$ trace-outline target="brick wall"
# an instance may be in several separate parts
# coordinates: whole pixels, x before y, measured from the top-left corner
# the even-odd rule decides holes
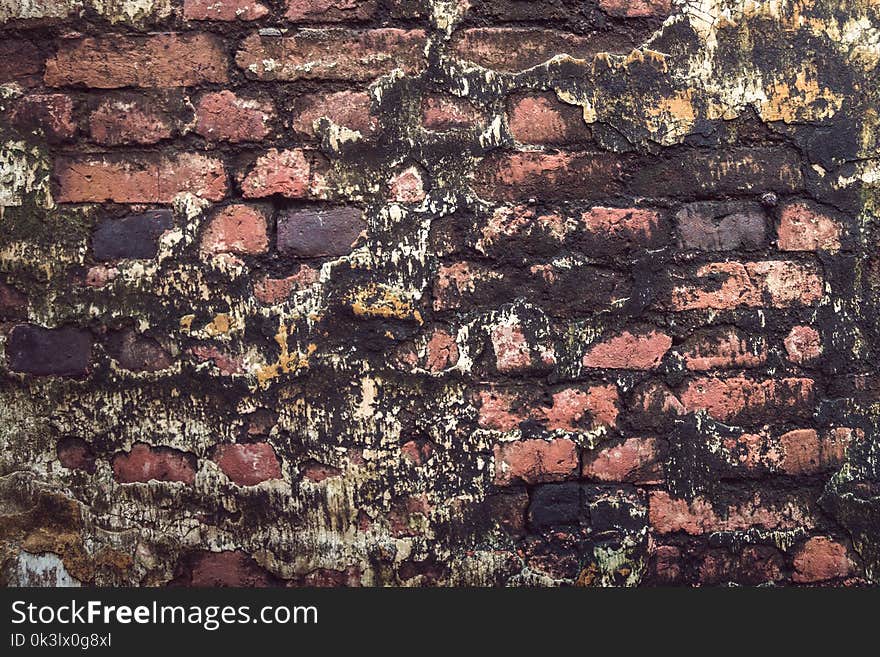
[[[870,2],[731,3],[723,19],[686,0],[528,2],[520,0],[153,0],[135,5],[62,0],[0,7],[0,396],[1,579],[27,583],[30,554],[56,554],[57,579],[105,585],[577,585],[868,584],[880,565],[876,442],[876,120],[877,8]]]

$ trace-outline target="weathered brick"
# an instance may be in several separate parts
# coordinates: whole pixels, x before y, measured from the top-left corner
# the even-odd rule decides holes
[[[719,329],[712,329],[698,332],[687,340],[678,351],[687,369],[698,371],[726,368],[748,368],[760,366],[766,361],[767,355],[766,343],[763,337],[747,337],[744,333],[733,327],[726,327]]]
[[[538,198],[554,200],[597,199],[617,193],[620,189],[623,170],[623,162],[620,157],[613,154],[514,152],[489,155],[480,164],[475,174],[474,189],[482,198],[508,201]]]
[[[130,215],[116,219],[106,219],[99,223],[92,237],[92,251],[96,260],[107,261],[123,258],[145,259],[155,257],[158,247],[158,241],[162,234],[173,227],[173,216],[170,210],[157,210],[144,213]]]
[[[536,530],[562,525],[577,524],[585,514],[582,501],[581,488],[577,483],[569,482],[570,483],[550,484],[536,487],[531,497],[529,509],[529,525]]]
[[[617,388],[612,383],[582,388],[565,388],[551,395],[552,406],[540,408],[535,414],[536,418],[545,422],[548,430],[578,431],[584,429],[611,428],[616,424],[619,410],[619,398]]]
[[[836,251],[840,249],[841,226],[835,219],[804,202],[798,202],[785,205],[781,211],[778,232],[778,247],[784,251]]]
[[[239,550],[229,551],[211,552],[203,551],[189,557],[189,563],[182,581],[185,585],[193,587],[227,587],[250,588],[273,586],[277,584],[275,578],[263,568],[258,565],[251,556]]]
[[[31,40],[6,36],[0,43],[0,83],[15,82],[25,87],[32,87],[39,84],[43,68],[43,58],[38,49]]]
[[[44,133],[49,142],[59,142],[71,139],[76,134],[77,128],[76,120],[74,116],[74,105],[72,100],[69,96],[62,94],[36,94],[23,97],[15,106],[11,119],[12,124],[25,129],[35,128]]]
[[[319,271],[312,267],[302,264],[296,274],[283,278],[274,278],[267,276],[260,279],[254,283],[254,295],[262,304],[274,304],[286,300],[293,291],[305,289],[318,281]]]
[[[409,74],[418,73],[425,65],[423,50],[426,36],[422,30],[402,30],[394,27],[362,31],[334,30],[319,30],[301,31],[292,36],[280,37],[264,37],[253,35],[245,39],[236,55],[236,63],[248,75],[261,80],[283,80],[288,81],[304,79],[366,81],[388,73],[397,68]]]
[[[425,347],[425,359],[427,368],[434,372],[439,372],[449,367],[453,367],[457,364],[459,357],[459,351],[455,338],[445,331],[441,329],[437,329],[432,334]]]
[[[666,491],[658,490],[649,492],[649,521],[654,532],[661,534],[680,532],[695,535],[725,531],[743,531],[753,528],[769,530],[785,530],[799,527],[812,528],[816,522],[813,512],[799,497],[794,496],[775,499],[765,499],[756,494],[731,504],[724,515],[717,513],[706,498],[698,497],[691,502],[673,497]]]
[[[466,29],[459,32],[453,40],[453,52],[458,57],[486,68],[502,71],[519,71],[539,65],[560,54],[567,54],[577,58],[587,59],[597,52],[614,49],[603,47],[612,45],[600,38],[594,38],[546,29],[530,28],[487,27]]]
[[[80,85],[95,88],[108,89],[126,87],[168,87],[191,86],[204,83],[227,83],[227,61],[223,46],[219,39],[213,35],[195,34],[162,34],[150,36],[126,36],[118,35],[60,41],[56,55],[47,60],[44,74],[46,85],[53,87]]]
[[[192,485],[195,479],[195,457],[191,454],[175,449],[163,446],[154,446],[143,443],[135,443],[129,452],[119,452],[112,459],[112,466],[115,479],[121,483],[148,482],[152,480],[171,482],[181,482]]]
[[[800,159],[796,151],[782,146],[719,150],[689,150],[641,168],[635,174],[630,187],[632,193],[650,198],[663,197],[692,197],[696,195],[705,198],[716,195],[767,192],[793,193],[804,187]]]
[[[280,252],[300,257],[318,257],[347,255],[352,249],[354,244],[366,227],[360,209],[349,207],[341,207],[322,210],[303,209],[284,212],[278,217],[277,246]]]
[[[287,0],[285,18],[295,22],[326,22],[363,21],[372,17],[376,10],[378,4],[377,0]]]
[[[271,102],[240,97],[227,90],[206,94],[202,97],[196,110],[196,132],[211,141],[227,141],[233,143],[255,141],[260,141],[270,133],[270,125],[275,113]]]
[[[302,149],[287,150],[279,151],[273,147],[265,154],[259,157],[250,171],[241,182],[242,193],[245,198],[262,198],[278,194],[288,198],[307,198],[311,181],[311,165]]]
[[[153,144],[172,137],[180,131],[179,122],[163,101],[156,98],[149,98],[132,94],[126,94],[106,98],[89,117],[89,129],[92,140],[99,144],[113,146],[128,144]]]
[[[601,10],[614,17],[627,18],[666,17],[671,11],[671,0],[599,0],[599,6]]]
[[[799,305],[812,305],[823,296],[823,282],[821,274],[814,264],[804,264],[787,261],[764,261],[760,262],[719,262],[700,266],[696,272],[695,284],[675,286],[672,291],[671,307],[676,310],[715,309],[722,310],[733,309],[741,306],[752,307],[766,306],[775,307],[787,307]]]
[[[733,552],[729,550],[718,549],[709,551],[703,558],[699,566],[699,579],[701,584],[714,585],[729,583],[756,585],[780,580],[784,578],[785,564],[784,557],[777,548],[769,546],[745,546],[741,551]]]
[[[490,338],[495,356],[495,366],[498,371],[504,373],[524,372],[533,369],[545,369],[554,365],[557,360],[552,345],[540,344],[526,336],[525,330],[515,315],[501,320],[489,329]]]
[[[807,540],[794,557],[794,572],[792,576],[793,581],[801,583],[811,583],[847,577],[854,572],[854,564],[845,544],[825,536],[815,536]]]
[[[90,473],[94,473],[96,469],[95,460],[95,456],[91,448],[87,442],[81,438],[72,436],[60,438],[56,446],[56,451],[57,457],[62,466],[71,470],[82,470]]]
[[[784,340],[784,344],[789,360],[799,364],[807,364],[816,359],[822,354],[823,350],[820,333],[814,328],[809,326],[794,326]]]
[[[675,214],[680,246],[689,249],[697,249],[705,251],[729,251],[739,249],[759,249],[766,244],[766,219],[761,205],[746,203],[734,203],[700,202],[686,205]]]
[[[704,377],[692,380],[687,384],[679,397],[685,409],[689,411],[704,410],[713,418],[720,421],[765,419],[764,420],[809,416],[815,392],[813,379],[793,378],[754,380],[743,377],[718,378]]]
[[[20,324],[12,328],[6,343],[6,362],[10,370],[40,376],[82,376],[88,373],[92,352],[92,336],[89,331],[69,326],[51,329],[28,324]]]
[[[100,202],[111,201],[121,203],[170,203],[178,193],[190,193],[205,199],[219,201],[226,195],[227,181],[225,169],[221,159],[195,153],[181,153],[173,156],[162,156],[154,154],[59,157],[55,163],[55,175],[58,185],[58,201],[64,203]]]
[[[508,485],[518,482],[533,484],[564,480],[575,475],[578,465],[578,456],[575,444],[567,439],[556,439],[548,441],[536,439],[501,443],[494,446],[495,480],[495,485]]]
[[[185,20],[252,21],[264,17],[269,13],[269,9],[263,4],[254,0],[184,0],[183,11]]]
[[[813,429],[801,429],[790,431],[779,437],[781,452],[779,467],[785,473],[795,475],[812,474],[839,467],[844,462],[849,446],[863,435],[861,431],[847,428],[837,428],[820,433]]]
[[[202,235],[201,250],[206,254],[233,253],[244,255],[262,254],[268,250],[268,239],[266,215],[258,208],[240,204],[225,207],[213,217]]]
[[[419,203],[424,200],[426,196],[425,185],[422,174],[418,167],[414,166],[410,166],[395,175],[389,183],[389,199],[398,203]]]
[[[311,137],[316,137],[315,122],[324,117],[339,126],[366,136],[372,135],[378,125],[371,113],[371,99],[368,92],[347,90],[332,93],[310,94],[298,98],[295,104],[294,115],[292,123],[294,130],[299,133]]]
[[[508,107],[508,125],[514,140],[526,144],[566,144],[586,141],[591,138],[591,133],[584,121],[581,108],[563,103],[556,98],[555,94],[542,94],[518,95],[510,99]]]
[[[620,444],[595,450],[585,454],[581,475],[588,479],[607,482],[624,482],[644,484],[657,483],[663,481],[663,460],[667,447],[665,442],[653,437],[635,437],[626,440]]]
[[[480,112],[467,99],[459,98],[450,95],[432,94],[423,97],[421,107],[421,122],[423,127],[429,130],[440,132],[450,130],[484,126],[484,120]]]
[[[248,443],[246,444],[236,444],[220,445],[216,448],[213,459],[230,480],[240,486],[253,486],[265,481],[282,477],[281,466],[273,447],[267,443]]]
[[[16,288],[1,281],[0,282],[0,319],[6,319],[21,318],[26,316],[28,301],[27,296]]]
[[[141,372],[145,371],[150,372],[161,371],[171,366],[172,362],[171,357],[161,346],[158,342],[131,329],[127,329],[113,334],[107,339],[106,345],[109,352],[122,368],[132,371]]]
[[[650,332],[633,334],[627,331],[591,346],[585,354],[582,360],[583,367],[611,369],[650,370],[659,366],[663,357],[672,345],[672,338],[661,332],[655,330]]]

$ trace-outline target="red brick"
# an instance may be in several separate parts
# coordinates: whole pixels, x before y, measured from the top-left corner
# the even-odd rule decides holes
[[[812,327],[808,326],[794,326],[784,340],[784,345],[790,361],[800,364],[805,364],[818,358],[823,352],[821,337],[818,331]]]
[[[677,310],[712,309],[725,310],[743,306],[752,307],[768,306],[775,307],[787,307],[799,305],[812,305],[823,296],[823,283],[821,275],[814,264],[803,264],[786,261],[740,262],[719,262],[700,266],[696,272],[697,281],[693,284],[675,287],[672,292],[672,309]]]
[[[799,527],[812,528],[815,524],[814,516],[801,500],[795,497],[767,501],[758,493],[727,508],[725,516],[717,514],[708,500],[699,496],[692,502],[672,497],[667,491],[658,490],[649,492],[649,522],[654,532],[660,534],[679,532],[695,535],[724,531],[743,531],[754,528],[774,531],[792,529]]]
[[[460,31],[453,40],[453,53],[460,58],[486,68],[502,71],[519,71],[539,65],[558,55],[567,54],[577,58],[589,58],[595,53],[610,49],[611,43],[600,38],[583,36],[551,30],[532,28],[473,28]],[[622,41],[618,40],[617,47],[621,46]]]
[[[227,187],[226,173],[222,161],[205,155],[193,153],[182,153],[172,156],[162,156],[151,154],[131,154],[127,156],[86,156],[60,157],[55,160],[55,175],[59,185],[58,201],[64,203],[100,202],[111,201],[122,203],[170,203],[178,193],[187,192],[212,201],[221,200],[225,195]]]
[[[560,102],[555,95],[549,93],[517,96],[510,100],[508,112],[508,125],[514,140],[526,144],[561,144],[578,142],[590,139],[591,133],[584,121],[581,108]]]
[[[377,0],[287,0],[287,10],[285,16],[288,20],[296,22],[325,22],[364,21],[373,16],[377,7]]]
[[[282,475],[280,463],[272,446],[267,443],[250,443],[246,444],[234,444],[220,445],[216,448],[213,459],[230,480],[240,486],[252,486],[271,479],[280,479]]]
[[[144,98],[130,96],[105,99],[89,117],[89,127],[92,140],[100,144],[113,146],[127,144],[153,144],[173,136],[178,130],[177,122],[164,107],[157,107],[156,103]]]
[[[817,536],[811,538],[803,545],[794,558],[794,572],[792,577],[793,581],[800,583],[812,583],[848,577],[854,573],[854,564],[849,555],[846,545],[829,537]]]
[[[784,251],[836,251],[840,249],[841,228],[838,222],[826,214],[816,210],[806,203],[799,202],[786,205],[781,212],[778,233],[778,247]]]
[[[276,583],[271,574],[261,567],[248,555],[241,551],[206,552],[199,553],[193,558],[185,584],[192,587],[230,587],[245,588],[268,587]]]
[[[410,461],[416,465],[422,465],[429,460],[434,451],[430,442],[421,440],[411,440],[401,445],[401,453]]]
[[[245,198],[260,198],[278,194],[288,198],[308,198],[311,179],[311,165],[302,149],[287,150],[279,151],[272,147],[267,153],[259,157],[253,167],[241,183],[242,193]]]
[[[575,444],[567,439],[557,439],[549,441],[535,439],[497,444],[494,448],[495,474],[494,484],[503,486],[519,482],[531,484],[565,480],[575,474],[578,466],[578,456]]]
[[[591,346],[583,358],[582,363],[584,367],[594,368],[613,369],[648,370],[657,368],[672,344],[671,337],[655,330],[648,333],[634,334],[627,331]]]
[[[113,457],[112,462],[114,477],[121,483],[147,482],[152,480],[182,482],[190,485],[194,483],[195,475],[194,463],[195,459],[192,455],[182,451],[162,446],[156,447],[142,443],[137,443],[132,446],[130,453],[120,452]]]
[[[11,120],[16,126],[28,128],[33,127],[42,131],[50,142],[64,141],[73,137],[77,129],[76,121],[74,117],[74,105],[71,97],[61,94],[37,94],[24,97],[16,103]]]
[[[757,367],[766,361],[767,351],[763,337],[747,339],[739,330],[732,327],[703,331],[688,339],[679,351],[686,368],[695,371],[701,371],[725,368],[744,368]]]
[[[447,95],[427,95],[422,98],[421,110],[422,124],[424,128],[434,131],[443,131],[475,127],[481,127],[484,123],[482,115],[468,100]]]
[[[311,30],[284,37],[264,37],[253,35],[245,39],[236,55],[236,63],[249,76],[262,80],[277,80],[288,81],[306,79],[367,81],[401,68],[405,73],[414,74],[423,69],[425,64],[423,49],[426,37],[424,31],[383,28],[363,31],[333,30]]]
[[[614,17],[629,18],[662,17],[669,15],[671,8],[671,0],[599,0],[599,6],[601,10]]]
[[[456,365],[459,357],[459,352],[457,344],[454,337],[442,329],[437,329],[432,334],[426,345],[426,365],[428,369],[434,372],[439,372]]]
[[[548,430],[556,430],[575,431],[583,429],[612,428],[616,423],[619,410],[619,398],[617,388],[612,384],[593,386],[585,389],[567,388],[553,394],[551,407],[540,408],[537,418],[545,421]]]
[[[317,270],[307,265],[302,264],[296,274],[283,278],[263,277],[254,283],[254,296],[263,304],[274,304],[287,299],[293,291],[304,289],[317,282],[319,275]]]
[[[184,0],[183,12],[185,20],[252,21],[264,17],[269,13],[269,9],[263,4],[254,0]]]
[[[478,425],[483,428],[505,431],[510,431],[527,419],[529,414],[528,401],[515,391],[497,388],[495,389],[481,390],[478,394],[478,404],[479,410]]]
[[[621,157],[611,154],[515,152],[488,155],[480,164],[474,177],[474,190],[484,199],[513,201],[535,198],[555,200],[597,199],[618,193],[623,167]]]
[[[797,475],[808,475],[836,468],[843,464],[849,447],[854,441],[863,438],[863,432],[846,428],[834,428],[819,434],[815,429],[800,429],[787,432],[780,437],[781,456],[779,466],[780,470],[788,474]]]
[[[582,470],[582,475],[588,479],[607,482],[623,482],[643,484],[660,483],[663,479],[662,459],[666,449],[665,442],[653,437],[630,438],[618,445],[602,448],[585,454]]]
[[[227,89],[219,92],[209,93],[202,96],[196,111],[196,132],[211,141],[227,141],[233,143],[255,141],[260,141],[270,133],[270,124],[275,115],[271,102],[238,97]]]
[[[268,242],[266,217],[261,210],[247,205],[237,204],[226,207],[222,210],[211,220],[202,236],[201,248],[203,252],[210,254],[223,253],[234,253],[243,255],[265,253],[268,249]]]
[[[227,83],[227,62],[222,43],[214,35],[196,34],[161,34],[150,36],[111,36],[60,41],[56,55],[46,62],[45,81],[48,86],[56,87],[82,84],[88,87],[105,89],[127,87],[169,87],[192,86],[204,83]]]
[[[411,166],[396,174],[389,183],[389,200],[399,203],[420,203],[427,197],[421,172],[416,166]]]
[[[375,117],[371,115],[371,99],[368,92],[346,90],[332,93],[310,94],[298,99],[292,124],[297,132],[310,137],[316,137],[315,122],[322,118],[326,118],[336,125],[359,133],[363,136],[369,136],[375,132],[377,125]]]
[[[718,421],[724,421],[757,417],[767,420],[776,420],[790,416],[796,417],[807,414],[814,397],[814,383],[812,379],[800,378],[766,379],[758,381],[741,377],[719,378],[705,377],[691,380],[679,397],[686,411],[706,410],[709,415]]]
[[[581,221],[585,230],[594,236],[610,241],[619,240],[646,246],[652,243],[661,221],[661,215],[655,210],[636,208],[620,208],[594,207],[581,215]]]
[[[650,554],[651,558],[650,567],[652,578],[656,580],[658,584],[665,585],[671,585],[678,584],[681,577],[681,550],[677,547],[669,545],[659,545],[654,547]]]
[[[86,274],[85,283],[89,287],[101,288],[108,284],[118,276],[119,272],[116,267],[101,265],[97,265],[89,268]]]

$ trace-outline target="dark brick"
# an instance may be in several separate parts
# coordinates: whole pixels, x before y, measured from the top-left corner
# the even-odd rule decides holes
[[[750,249],[760,248],[766,244],[765,214],[760,205],[753,203],[723,203],[702,202],[686,205],[675,214],[679,236],[680,247],[710,251],[727,251],[741,248]]]
[[[279,583],[271,574],[256,563],[253,558],[240,550],[231,551],[211,552],[204,551],[190,555],[182,560],[178,567],[178,575],[173,584],[196,587],[266,587]]]
[[[73,470],[83,470],[93,474],[95,470],[95,456],[90,446],[85,440],[72,436],[61,438],[58,442],[56,447],[58,460],[65,468]]]
[[[13,371],[37,375],[81,376],[87,373],[92,349],[92,336],[87,330],[71,327],[48,329],[33,325],[23,324],[14,327],[9,336],[6,348],[6,355],[9,368]]]
[[[133,330],[129,329],[112,334],[108,339],[107,344],[108,350],[123,368],[133,371],[157,371],[165,369],[171,365],[171,358],[159,344],[153,339],[140,335]]]
[[[575,524],[579,522],[582,513],[581,494],[581,486],[573,481],[559,484],[549,484],[536,487],[532,493],[529,511],[529,522],[532,528],[540,529],[552,526]]]
[[[122,258],[142,259],[155,257],[157,249],[159,237],[172,226],[173,218],[171,210],[156,210],[141,214],[131,215],[118,219],[108,219],[100,223],[93,234],[92,245],[94,256],[97,260],[107,261]]]
[[[282,253],[302,257],[340,256],[352,251],[352,246],[365,227],[360,209],[345,207],[325,210],[295,210],[282,215],[278,219],[277,241],[278,250]]]
[[[648,197],[691,197],[704,198],[719,194],[763,193],[768,191],[788,193],[799,190],[804,186],[800,159],[796,151],[786,147],[771,147],[737,148],[725,150],[683,151],[674,156],[643,167],[635,174],[631,184],[631,193]]]

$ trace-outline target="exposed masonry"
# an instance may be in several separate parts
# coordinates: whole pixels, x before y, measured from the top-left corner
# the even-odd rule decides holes
[[[130,585],[523,585],[872,584],[880,579],[878,405],[877,110],[880,10],[877,0],[550,0],[173,0],[21,2],[0,7],[0,369],[0,557],[4,583]]]

